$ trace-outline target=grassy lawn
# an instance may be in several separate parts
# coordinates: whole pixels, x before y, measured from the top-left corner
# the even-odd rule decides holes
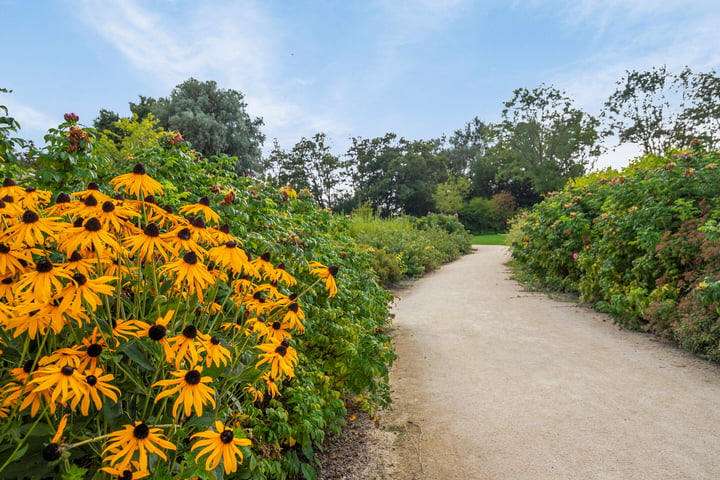
[[[475,245],[506,245],[506,240],[507,234],[487,234],[485,235],[474,235],[472,242]]]

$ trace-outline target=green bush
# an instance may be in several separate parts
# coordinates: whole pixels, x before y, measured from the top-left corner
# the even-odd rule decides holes
[[[608,171],[597,173],[568,185],[563,191],[551,193],[528,213],[522,223],[522,235],[513,241],[513,255],[524,278],[548,288],[578,293],[583,300],[614,316],[617,322],[628,328],[652,332],[677,340],[686,349],[720,360],[720,328],[716,327],[717,312],[716,283],[720,277],[720,235],[716,226],[720,215],[720,157],[717,152],[706,152],[699,143],[687,150],[670,152],[665,156],[650,155],[639,159],[621,172]]]

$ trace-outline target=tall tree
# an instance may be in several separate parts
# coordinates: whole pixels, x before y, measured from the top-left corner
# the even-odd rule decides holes
[[[261,149],[266,137],[259,131],[264,121],[260,118],[251,119],[247,112],[243,94],[238,91],[230,89],[218,89],[215,81],[201,81],[191,78],[173,88],[169,97],[163,97],[156,100],[149,97],[140,97],[140,104],[130,103],[131,111],[141,119],[151,112],[159,121],[159,126],[168,131],[179,131],[192,147],[208,157],[215,155],[227,155],[237,157],[236,173],[259,173],[260,169]]]
[[[348,154],[354,169],[352,174],[357,206],[369,201],[374,209],[379,209],[382,215],[406,214],[419,216],[425,214],[434,207],[433,195],[437,184],[447,179],[445,154],[442,150],[440,140],[422,141],[424,140],[409,141],[390,132],[383,137],[369,139],[353,138]]]
[[[504,190],[509,190],[522,206],[534,203],[544,193],[561,188],[569,178],[581,176],[590,168],[601,151],[600,143],[599,122],[596,118],[574,107],[572,101],[564,92],[543,84],[532,90],[521,88],[515,90],[513,98],[504,104],[505,108],[502,113],[502,121],[494,127],[495,142],[486,154],[498,165],[498,181],[505,184]]]
[[[282,149],[275,140],[274,148],[268,159],[277,183],[281,185],[289,184],[298,189],[306,188],[313,194],[319,204],[324,207],[333,207],[342,193],[343,180],[346,176],[346,163],[330,152],[330,148],[326,143],[326,135],[322,133],[317,133],[310,139],[303,137],[289,152]]]
[[[713,147],[717,146],[720,139],[720,80],[714,71],[706,73],[694,73],[687,67],[678,73],[671,72],[663,65],[646,71],[627,71],[625,76],[617,82],[617,88],[605,103],[602,115],[606,120],[609,133],[616,135],[620,144],[633,143],[642,147],[646,153],[663,154],[668,148],[686,146],[694,138],[700,138]]]

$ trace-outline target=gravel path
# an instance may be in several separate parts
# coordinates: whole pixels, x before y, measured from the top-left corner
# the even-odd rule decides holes
[[[650,336],[619,330],[607,317],[571,303],[552,300],[543,294],[526,292],[509,277],[507,248],[482,245],[474,252],[413,283],[412,287],[400,292],[394,308],[395,342],[399,358],[392,370],[393,410],[384,414],[378,436],[384,440],[375,457],[386,469],[363,478],[414,479],[477,479],[488,480],[599,479],[720,479],[720,368],[686,354]],[[387,434],[394,433],[395,441],[388,445]]]

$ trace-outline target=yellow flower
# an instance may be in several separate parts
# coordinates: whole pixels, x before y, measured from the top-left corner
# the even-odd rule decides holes
[[[85,389],[80,392],[72,399],[71,406],[73,410],[80,404],[80,411],[85,416],[89,415],[89,408],[91,399],[98,411],[102,409],[102,401],[100,394],[111,399],[115,402],[117,402],[120,391],[117,387],[108,383],[114,379],[113,374],[107,374],[103,375],[102,369],[96,368],[84,372],[85,378]]]
[[[164,317],[158,317],[155,323],[151,325],[141,322],[145,326],[144,330],[137,332],[138,337],[146,336],[161,345],[165,354],[165,358],[168,363],[172,363],[175,358],[175,352],[169,343],[166,337],[168,329],[167,326],[175,312],[175,310],[168,310]]]
[[[123,241],[124,245],[129,248],[129,255],[132,256],[139,251],[139,257],[145,261],[152,262],[157,254],[161,255],[167,263],[169,260],[168,252],[177,255],[176,249],[167,241],[168,234],[161,234],[160,230],[155,223],[149,223],[141,232],[130,236]]]
[[[243,391],[245,391],[250,395],[253,397],[253,402],[262,402],[264,396],[262,392],[250,384],[247,384],[244,388],[243,386]]]
[[[210,367],[214,364],[218,366],[225,366],[231,358],[230,351],[222,345],[219,337],[213,336],[210,341],[204,344],[204,349],[206,353],[206,366]]]
[[[243,460],[243,455],[239,447],[252,445],[250,439],[244,438],[236,438],[232,429],[224,426],[221,421],[215,421],[215,431],[209,430],[192,435],[191,440],[197,437],[203,439],[198,441],[192,446],[191,450],[203,449],[197,455],[196,460],[205,455],[208,455],[205,465],[206,471],[212,471],[217,467],[222,459],[224,470],[227,475],[236,471],[238,463],[236,457],[239,457],[241,464]]]
[[[270,394],[273,399],[277,396],[282,396],[276,383],[271,376],[266,373],[261,376],[261,380],[265,380],[268,394]]]
[[[287,310],[283,318],[283,323],[289,323],[289,328],[295,329],[302,334],[305,330],[304,326],[301,321],[305,319],[305,314],[300,308],[297,302],[293,302],[286,306]]]
[[[99,469],[114,476],[119,480],[136,480],[147,477],[151,474],[147,469],[141,469],[138,461],[133,461],[130,463],[134,466],[134,470],[127,466],[123,468],[109,467],[103,467]]]
[[[113,254],[117,254],[121,249],[115,238],[110,233],[103,229],[101,223],[95,216],[86,220],[81,226],[77,226],[70,228],[63,235],[63,240],[60,242],[59,249],[69,256],[74,252],[78,250],[87,250],[93,247],[99,256],[104,256],[108,246]]]
[[[311,269],[310,273],[319,277],[325,279],[325,287],[328,292],[328,296],[333,298],[337,293],[337,288],[335,278],[339,270],[339,266],[331,266],[327,267],[315,261],[311,261],[309,265]]]
[[[0,243],[0,275],[9,275],[17,273],[21,273],[25,271],[25,266],[33,261],[29,250],[21,250],[13,249],[4,243]]]
[[[295,279],[291,274],[287,272],[286,267],[284,263],[279,263],[275,268],[269,276],[270,281],[277,283],[283,283],[289,287],[294,285],[297,283]]]
[[[76,365],[63,365],[55,364],[44,367],[40,367],[35,373],[30,383],[36,384],[34,392],[38,393],[45,390],[52,390],[50,398],[51,402],[59,401],[61,403],[65,404],[76,395],[81,395],[84,388],[84,379],[79,372]]]
[[[44,245],[46,237],[52,237],[65,227],[65,223],[60,221],[59,217],[41,217],[35,212],[31,210],[26,210],[23,214],[20,222],[7,228],[4,233],[3,238],[14,238],[13,247],[18,248],[23,246],[32,247]]]
[[[110,467],[116,467],[123,472],[131,462],[135,453],[139,453],[136,465],[138,470],[147,470],[148,462],[148,453],[156,454],[167,461],[167,456],[160,448],[176,450],[175,445],[165,439],[160,428],[150,428],[144,423],[135,420],[135,425],[125,425],[123,429],[109,434],[109,438],[103,451],[103,455],[108,454],[103,460],[110,462]]]
[[[167,340],[174,350],[175,365],[178,369],[183,359],[187,358],[193,366],[199,362],[199,351],[204,348],[203,344],[210,342],[210,336],[202,333],[193,325],[188,325],[183,330],[181,334]]]
[[[163,193],[163,188],[161,184],[147,175],[146,171],[143,165],[138,162],[133,169],[132,173],[120,175],[109,181],[114,187],[117,192],[122,187],[126,193],[139,197],[143,197],[147,195],[154,195]]]
[[[220,223],[220,216],[210,208],[209,198],[205,196],[200,198],[196,204],[188,205],[181,207],[177,212],[182,215],[188,214],[195,215],[202,212],[206,222]]]
[[[195,252],[200,257],[204,256],[208,251],[200,245],[194,240],[192,238],[192,234],[190,230],[187,226],[181,226],[172,231],[168,236],[168,241],[186,252]]]
[[[119,234],[127,233],[128,229],[128,221],[132,219],[140,216],[140,214],[133,210],[122,206],[118,201],[107,200],[102,203],[100,210],[97,215],[102,227],[106,230]]]
[[[208,253],[209,257],[222,267],[228,268],[232,271],[237,273],[248,272],[257,272],[251,266],[246,253],[237,241],[231,240],[219,246],[211,248]]]
[[[59,423],[55,434],[49,444],[42,449],[42,456],[45,461],[51,462],[59,459],[64,449],[62,446],[62,438],[65,427],[66,427],[68,415],[66,414],[61,419]]]
[[[59,307],[62,312],[69,311],[73,316],[83,312],[83,304],[87,306],[94,312],[102,303],[102,301],[98,294],[107,295],[111,295],[116,288],[108,283],[115,280],[115,277],[104,276],[94,279],[90,279],[81,273],[76,273],[72,275],[72,282],[65,287],[62,292],[62,300]]]
[[[263,364],[267,363],[271,366],[270,376],[276,379],[280,379],[284,375],[290,377],[294,377],[294,368],[298,361],[297,353],[293,347],[289,346],[288,342],[284,340],[281,343],[271,338],[269,343],[262,344],[257,346],[263,353],[259,355],[260,360],[256,364],[256,368]]]
[[[197,416],[202,416],[203,412],[203,407],[207,402],[211,403],[214,409],[216,405],[214,397],[216,393],[214,389],[203,384],[212,383],[212,377],[207,376],[203,377],[201,374],[203,367],[198,366],[188,370],[179,370],[170,374],[177,378],[163,380],[156,382],[152,386],[172,387],[164,390],[156,396],[155,403],[168,396],[178,393],[179,394],[173,405],[173,415],[177,417],[178,408],[183,405],[183,412],[186,417],[191,415],[193,408]]]
[[[188,252],[179,260],[165,264],[159,268],[158,272],[163,273],[168,272],[175,275],[174,284],[175,288],[179,289],[197,297],[202,302],[204,298],[202,291],[214,282],[213,276],[209,272],[206,266],[198,258],[196,252]]]
[[[48,303],[52,297],[61,292],[63,287],[61,279],[71,280],[71,276],[60,266],[55,267],[49,259],[40,259],[35,266],[35,270],[23,274],[15,285],[15,292],[17,296],[25,300],[32,299],[40,303]]]

